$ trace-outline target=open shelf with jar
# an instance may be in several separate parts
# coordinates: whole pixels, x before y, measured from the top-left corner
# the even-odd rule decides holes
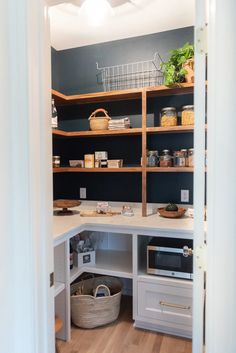
[[[126,129],[112,130],[104,130],[92,131],[88,130],[78,131],[67,131],[55,129],[52,131],[54,139],[56,139],[58,144],[62,139],[64,144],[69,139],[81,139],[80,142],[82,145],[85,138],[110,138],[122,136],[140,136],[141,140],[142,158],[142,165],[125,165],[119,168],[86,168],[70,167],[66,165],[62,165],[58,168],[53,168],[54,174],[63,173],[140,173],[142,176],[142,215],[147,216],[147,173],[193,173],[193,165],[189,166],[185,165],[181,166],[173,164],[170,167],[159,164],[152,166],[148,166],[146,156],[146,152],[149,146],[149,140],[153,136],[157,135],[161,137],[163,135],[184,134],[188,133],[193,134],[194,128],[194,124],[188,125],[160,126],[160,122],[154,121],[151,127],[147,117],[149,108],[148,107],[149,99],[154,100],[158,103],[159,97],[172,97],[178,95],[186,95],[193,94],[194,84],[184,83],[174,87],[167,87],[165,86],[107,92],[102,92],[91,94],[86,94],[67,96],[58,92],[53,89],[52,93],[56,106],[81,105],[102,103],[119,102],[121,105],[128,101],[136,100],[140,101],[141,107],[141,127],[135,127]],[[190,148],[194,146],[181,146],[181,148]]]

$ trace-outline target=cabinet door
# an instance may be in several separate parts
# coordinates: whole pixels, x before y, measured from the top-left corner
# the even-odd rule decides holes
[[[182,325],[186,325],[191,332],[192,324],[192,285],[188,288],[184,288],[180,286],[176,286],[166,285],[156,283],[144,282],[138,282],[138,315],[141,317],[153,320],[160,324],[160,320],[165,323],[161,323],[168,326],[168,323],[172,323]]]

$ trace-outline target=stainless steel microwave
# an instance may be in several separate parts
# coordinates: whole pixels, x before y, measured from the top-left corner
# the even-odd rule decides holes
[[[161,237],[153,237],[147,246],[147,273],[156,275],[172,277],[189,279],[193,279],[193,240],[189,239],[185,239]]]

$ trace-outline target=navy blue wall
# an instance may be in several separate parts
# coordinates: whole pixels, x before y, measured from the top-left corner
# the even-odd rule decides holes
[[[102,91],[102,86],[97,83],[96,74],[96,61],[102,66],[112,65],[141,60],[147,60],[153,57],[155,51],[158,51],[163,59],[167,58],[169,50],[183,45],[186,41],[193,42],[193,29],[192,27],[145,36],[72,49],[57,52],[53,50],[52,55],[53,65],[52,76],[53,88],[68,94]],[[132,201],[141,201],[141,174],[127,173],[108,174],[80,173],[76,174],[54,174],[54,198],[79,198],[79,187],[87,187],[87,198],[97,200]],[[92,153],[96,150],[107,150],[110,158],[123,158],[125,164],[139,164],[141,153],[141,136],[132,136],[130,137],[116,137],[80,139],[54,139],[54,154],[61,155],[63,165],[68,165],[68,159],[83,159],[84,153]],[[59,128],[69,131],[78,130],[89,130],[88,118],[92,111],[99,107],[105,108],[111,117],[129,116],[133,127],[141,127],[141,100],[131,101],[61,107],[58,106]],[[148,202],[171,202],[180,203],[180,189],[190,189],[190,203],[192,203],[193,179],[192,173],[157,173],[148,175]],[[153,98],[148,100],[148,126],[159,126],[159,113],[162,107],[169,106],[175,106],[178,110],[183,105],[193,103],[193,95],[185,95],[169,97]],[[148,149],[156,149],[160,151],[165,148],[174,149],[193,147],[193,135],[189,133],[177,134],[153,135],[148,136]]]

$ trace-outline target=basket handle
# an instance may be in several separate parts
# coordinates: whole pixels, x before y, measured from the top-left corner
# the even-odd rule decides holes
[[[100,109],[96,109],[90,116],[88,120],[92,120],[90,119],[95,117],[97,113],[101,112],[105,114],[104,115],[110,120],[110,117],[108,115],[106,110],[102,108],[98,108]]]
[[[105,288],[107,290],[108,294],[108,296],[112,295],[110,294],[110,290],[106,285],[102,284],[101,284],[97,286],[94,293],[94,297],[96,297],[98,292],[99,288]]]

